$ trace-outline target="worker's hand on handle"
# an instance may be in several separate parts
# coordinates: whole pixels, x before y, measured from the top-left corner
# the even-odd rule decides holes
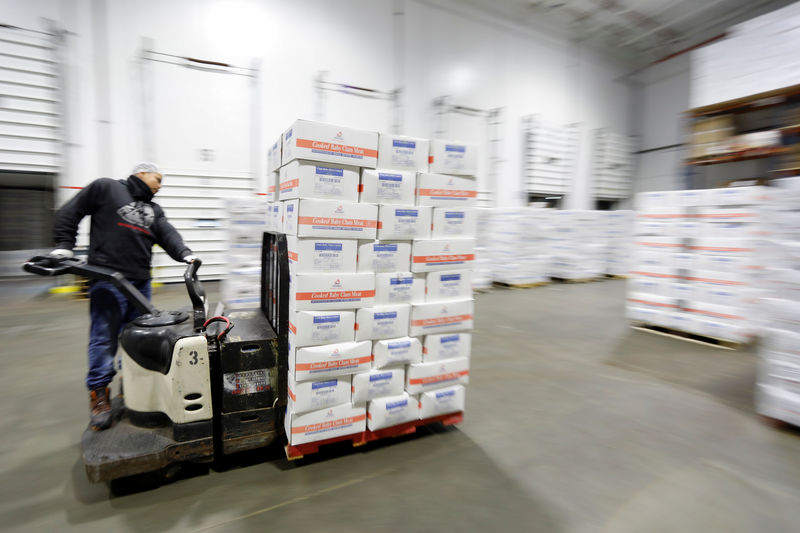
[[[51,257],[58,259],[68,259],[72,258],[74,254],[73,254],[72,250],[64,249],[55,249],[48,254]]]
[[[185,263],[190,264],[195,261],[198,257],[194,255],[188,255],[184,257],[183,260]]]

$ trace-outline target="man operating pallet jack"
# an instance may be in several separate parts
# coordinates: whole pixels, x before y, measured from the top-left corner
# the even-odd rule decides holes
[[[153,244],[159,244],[174,260],[190,263],[196,259],[179,234],[166,218],[161,207],[151,200],[160,189],[163,175],[160,169],[153,163],[144,162],[136,165],[127,179],[99,178],[84,188],[57,212],[54,232],[56,247],[49,255],[58,258],[72,258],[79,222],[86,216],[91,216],[91,222],[88,264],[118,272],[127,279],[149,300],[151,296],[150,275]],[[90,398],[90,427],[95,430],[106,430],[112,423],[110,384],[115,374],[114,363],[120,331],[141,313],[110,281],[92,280],[89,291],[91,324],[88,351],[89,370],[86,380]]]

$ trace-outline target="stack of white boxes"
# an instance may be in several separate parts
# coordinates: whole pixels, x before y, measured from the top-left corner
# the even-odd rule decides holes
[[[475,259],[472,280],[473,289],[487,289],[491,287],[493,280],[493,275],[494,265],[492,247],[493,249],[493,233],[491,229],[494,209],[488,208],[476,208],[477,220]]]
[[[521,285],[541,283],[549,280],[549,269],[552,259],[548,253],[550,241],[546,237],[548,227],[547,222],[552,215],[551,210],[523,207],[521,208],[503,208],[493,210],[491,225],[493,259],[493,279],[497,282],[512,285]]]
[[[227,268],[221,284],[221,299],[227,309],[251,309],[260,307],[261,255],[263,234],[266,229],[264,214],[266,204],[263,198],[238,198],[226,200],[227,224]]]
[[[477,198],[477,149],[474,145],[433,139],[430,146],[429,173],[418,173],[417,192],[417,205],[432,207],[432,222],[430,238],[416,239],[412,246],[411,269],[418,279],[425,279],[425,302],[413,302],[411,313],[410,336],[421,339],[423,348],[421,361],[408,365],[406,373],[406,392],[419,398],[420,419],[425,419],[464,409],[465,386],[468,382],[474,309],[471,281],[476,249],[477,214],[474,206]]]
[[[761,207],[768,198],[765,187],[735,187],[720,189],[654,192],[637,194],[637,216],[635,224],[635,250],[628,297],[628,317],[632,320],[705,336],[739,342],[748,341],[757,330],[753,307],[760,287],[761,260],[757,248],[760,229]]]
[[[632,263],[631,257],[633,249],[632,237],[633,233],[634,212],[630,210],[618,210],[614,211],[599,211],[600,225],[604,233],[605,253],[605,266],[604,273],[611,276],[628,276]]]
[[[765,287],[761,310],[763,320],[759,350],[759,367],[756,400],[757,411],[761,414],[800,426],[800,207],[800,177],[772,181],[776,187],[770,207],[764,210],[764,239],[760,250],[765,260]]]
[[[453,146],[457,161],[450,161],[448,169],[457,171],[458,160],[475,157],[474,148],[424,140],[349,129],[299,120],[283,136],[278,188],[279,202],[270,206],[271,227],[287,235],[290,277],[289,400],[285,422],[289,443],[295,445],[389,427],[411,421],[464,410],[464,386],[468,379],[470,334],[473,311],[470,266],[474,259],[476,217],[471,207],[476,197],[474,180],[428,173],[428,158],[447,157]]]
[[[570,280],[587,279],[592,279],[602,275],[605,269],[606,246],[604,242],[604,229],[601,223],[601,212],[597,211],[569,210],[557,210],[551,212],[551,217],[545,222],[548,226],[546,231],[550,242],[549,250],[552,255],[549,273],[550,277]]]

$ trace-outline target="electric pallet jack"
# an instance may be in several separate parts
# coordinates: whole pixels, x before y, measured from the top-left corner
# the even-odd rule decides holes
[[[120,335],[124,391],[112,400],[113,425],[105,431],[86,430],[81,438],[82,455],[88,477],[91,482],[109,481],[159,471],[180,463],[208,463],[234,453],[264,447],[280,436],[277,337],[262,311],[236,311],[206,319],[207,301],[197,273],[202,261],[196,260],[185,269],[184,280],[192,306],[191,312],[158,310],[121,274],[77,260],[38,256],[24,264],[24,271],[44,276],[56,276],[69,273],[113,283],[142,314],[124,328]]]

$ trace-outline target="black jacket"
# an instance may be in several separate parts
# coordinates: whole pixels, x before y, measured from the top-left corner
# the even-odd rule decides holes
[[[99,178],[83,189],[57,212],[54,233],[56,248],[71,249],[75,246],[78,224],[84,216],[91,215],[90,241],[88,263],[118,271],[127,278],[136,280],[149,279],[153,244],[159,244],[175,261],[182,261],[184,257],[192,253],[173,226],[168,222],[161,207],[152,201],[153,193],[145,183],[136,176],[131,175],[127,179],[117,180],[109,178]]]

